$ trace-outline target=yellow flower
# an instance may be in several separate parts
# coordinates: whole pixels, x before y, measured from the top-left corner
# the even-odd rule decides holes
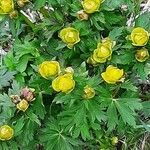
[[[147,60],[149,57],[149,53],[147,49],[145,48],[143,48],[139,50],[138,49],[135,55],[135,57],[139,62],[143,62]]]
[[[100,0],[83,0],[82,4],[83,6],[83,8],[85,12],[90,14],[95,12],[99,10],[100,4],[103,2]]]
[[[13,137],[14,133],[13,129],[9,126],[8,125],[4,125],[0,127],[0,140],[5,141],[5,140],[9,140]]]
[[[144,29],[140,27],[138,27],[134,29],[133,30],[131,34],[131,36],[132,44],[135,46],[142,46],[146,45],[149,39],[149,35],[147,31]]]
[[[84,10],[81,10],[77,12],[77,18],[80,20],[88,20],[88,14],[86,14]]]
[[[62,41],[67,44],[67,47],[71,49],[71,47],[72,49],[74,45],[80,41],[79,32],[79,31],[74,28],[70,27],[69,27],[62,29],[60,32],[59,36],[62,40]]]
[[[97,49],[95,49],[93,54],[91,58],[91,59],[97,63],[105,63],[106,61],[111,59],[112,51],[113,46],[114,48],[115,42],[113,41],[109,38],[106,38],[102,40],[102,43],[98,43]]]
[[[29,105],[27,101],[23,99],[23,100],[20,101],[16,106],[18,109],[24,112],[28,109]]]
[[[58,62],[56,61],[44,61],[43,63],[39,65],[39,72],[42,77],[46,79],[48,79],[48,78],[57,76],[60,72],[60,66]]]
[[[13,0],[1,0],[0,3],[0,14],[7,14],[14,10],[14,5]]]
[[[87,86],[84,87],[84,93],[83,98],[88,99],[90,99],[94,97],[95,95],[95,90],[91,87],[87,85]]]
[[[108,83],[111,84],[115,84],[117,82],[121,81],[123,77],[124,73],[123,69],[118,69],[118,68],[111,65],[109,65],[106,69],[106,71],[101,74],[102,78]]]
[[[74,82],[72,74],[68,73],[67,74],[61,75],[57,77],[57,78],[52,81],[52,86],[55,91],[60,92],[69,93],[74,89],[75,85],[75,80]]]

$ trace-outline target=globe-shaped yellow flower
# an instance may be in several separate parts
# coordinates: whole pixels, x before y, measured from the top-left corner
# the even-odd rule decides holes
[[[28,109],[29,105],[27,101],[23,99],[24,100],[22,100],[16,105],[17,109],[18,109],[24,112]]]
[[[106,71],[101,74],[102,78],[108,83],[111,84],[115,84],[117,82],[123,81],[122,80],[124,73],[123,69],[118,69],[118,68],[111,65],[109,65],[106,69]]]
[[[87,85],[87,86],[84,87],[84,93],[83,98],[88,99],[90,99],[94,97],[95,95],[95,90],[91,87]]]
[[[14,10],[14,4],[13,0],[0,0],[0,14],[7,14]]]
[[[139,50],[138,49],[135,55],[136,60],[140,62],[142,62],[146,61],[149,57],[149,53],[147,49],[145,48],[143,48]]]
[[[95,12],[99,10],[100,5],[102,1],[100,0],[83,0],[82,5],[85,12],[90,14]]]
[[[38,70],[40,74],[43,78],[48,79],[48,78],[57,76],[60,72],[60,66],[58,62],[56,61],[44,61],[43,63],[39,65],[39,70]]]
[[[131,33],[131,37],[132,43],[134,46],[142,46],[146,45],[149,39],[149,35],[147,31],[144,29],[140,27],[137,27],[136,29],[135,27]]]
[[[67,27],[67,28],[62,29],[59,34],[59,36],[62,40],[65,44],[66,43],[68,48],[72,49],[74,45],[80,41],[79,32],[77,29],[71,27]]]
[[[9,140],[13,137],[14,133],[14,131],[11,127],[7,125],[4,125],[0,127],[0,140],[5,141],[5,140]]]
[[[67,74],[61,75],[57,77],[57,78],[52,81],[52,86],[55,91],[60,92],[69,93],[74,89],[75,85],[75,80],[74,82],[72,74],[68,73]]]
[[[98,43],[97,49],[95,49],[91,59],[92,59],[97,63],[105,63],[106,61],[111,59],[112,51],[113,46],[114,48],[115,42],[113,41],[109,38],[106,38],[102,40],[102,43]]]

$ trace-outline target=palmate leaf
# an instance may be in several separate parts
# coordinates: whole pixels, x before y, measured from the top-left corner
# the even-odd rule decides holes
[[[22,133],[18,136],[16,137],[17,139],[18,140],[22,142],[21,144],[22,146],[26,146],[29,145],[30,142],[33,141],[34,137],[35,138],[36,133],[36,129],[39,128],[38,124],[33,121],[29,119],[28,118],[27,116],[26,119],[25,124],[24,124]]]
[[[137,110],[141,110],[142,109],[142,105],[140,101],[140,99],[136,98],[119,98],[117,99],[112,99],[110,103],[108,104],[107,113],[107,118],[108,124],[107,122],[108,131],[112,131],[120,122],[121,124],[119,117],[120,116],[123,122],[126,124],[126,123],[130,125],[131,126],[135,127],[136,125],[136,117],[137,115],[135,111]]]
[[[124,123],[128,123],[131,126],[135,127],[136,125],[136,118],[135,116],[137,115],[135,111],[135,110],[139,110],[142,109],[142,106],[138,98],[121,98],[115,101],[115,105],[118,111],[121,116],[121,117],[124,122]]]
[[[124,82],[121,84],[121,88],[128,90],[130,90],[135,92],[139,89],[135,86],[134,86],[132,82],[128,80],[129,81]]]
[[[118,123],[118,119],[117,110],[115,105],[113,101],[112,102],[109,106],[107,110],[108,121],[107,126],[109,131],[111,131],[115,128]]]
[[[81,99],[80,103],[77,106],[77,104],[69,108],[71,109],[67,110],[66,110],[60,113],[59,118],[60,116],[60,123],[63,127],[64,125],[65,130],[70,132],[73,136],[74,138],[78,138],[81,134],[82,139],[84,140],[88,139],[92,139],[93,137],[93,133],[90,132],[91,129],[96,130],[94,131],[100,130],[100,125],[99,123],[106,120],[106,116],[104,111],[101,109],[100,104],[96,101],[99,99],[94,99],[88,100]]]
[[[15,77],[13,76],[17,73],[14,71],[9,71],[5,68],[0,68],[0,89],[3,87],[9,86],[10,85],[10,81]]]
[[[52,120],[46,123],[46,128],[42,129],[41,133],[40,138],[41,143],[44,145],[46,150],[74,150],[74,146],[78,146],[79,142],[76,140],[67,136],[63,129],[58,125],[58,121],[57,121],[53,119],[50,119]]]
[[[1,93],[0,95],[0,124],[4,124],[3,123],[7,122],[7,120],[8,120],[12,117],[13,117],[15,110],[14,105],[11,101],[8,95],[6,94],[2,95]]]
[[[64,111],[61,113],[60,113],[59,117],[61,118],[60,123],[63,127],[64,125],[65,130],[71,132],[69,133],[73,134],[73,137],[76,138],[80,135],[81,135],[84,140],[89,139],[91,138],[89,128],[90,128],[88,123],[87,122],[87,114],[86,109],[83,102],[82,103],[76,106],[72,107],[68,110]]]
[[[115,104],[119,113],[121,116],[121,117],[125,124],[126,123],[127,123],[132,126],[135,127],[136,125],[135,119],[132,113],[134,113],[128,108],[130,107],[128,107],[121,102],[118,103],[117,101]]]

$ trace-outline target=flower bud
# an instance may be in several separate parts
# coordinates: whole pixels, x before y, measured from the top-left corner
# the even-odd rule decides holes
[[[143,48],[139,50],[138,49],[135,55],[136,60],[140,62],[142,62],[146,61],[149,57],[149,53],[147,49],[145,48]]]
[[[9,126],[8,125],[4,125],[0,127],[0,140],[5,141],[5,140],[9,140],[13,137],[14,133],[13,129]]]
[[[131,34],[132,45],[133,44],[135,46],[145,46],[147,43],[149,39],[149,35],[147,31],[144,29],[140,27],[136,27],[138,28],[134,28]]]
[[[13,103],[17,104],[17,103],[21,101],[20,96],[16,95],[11,95],[10,97]]]
[[[102,77],[107,83],[111,84],[115,84],[117,82],[121,82],[123,77],[124,73],[123,69],[118,69],[118,68],[111,65],[109,65],[106,69],[106,71],[101,74]]]
[[[118,142],[118,137],[115,137],[115,136],[111,138],[111,143],[112,145],[116,145]]]
[[[72,49],[74,45],[80,41],[79,32],[79,31],[74,28],[70,27],[68,27],[63,29],[62,29],[59,34],[59,36],[62,40],[65,44],[66,43],[68,48]]]
[[[16,10],[12,11],[9,15],[11,19],[16,19],[18,16],[18,12],[19,11]]]
[[[21,96],[28,101],[33,101],[34,99],[34,92],[32,92],[36,90],[35,89],[31,89],[31,88],[26,87],[22,89],[21,92]]]
[[[43,63],[39,65],[39,72],[42,77],[46,79],[48,79],[48,78],[57,76],[60,72],[60,66],[58,62],[56,61],[44,61]]]
[[[12,11],[14,10],[14,4],[13,0],[1,0],[0,3],[0,14],[8,14]]]
[[[86,14],[84,10],[81,10],[77,12],[77,18],[80,20],[88,20],[88,14]]]
[[[61,75],[57,77],[57,78],[52,81],[52,86],[55,91],[60,92],[69,93],[74,89],[75,85],[75,80],[74,82],[72,74],[68,73],[70,74],[66,73],[68,74]]]
[[[95,90],[91,87],[87,85],[87,86],[84,87],[84,93],[83,98],[88,99],[90,99],[94,97],[95,95]]]
[[[101,3],[101,0],[83,0],[82,5],[85,12],[90,14],[95,12],[98,11]]]
[[[23,7],[24,7],[27,2],[29,2],[29,0],[17,0],[17,2],[18,6]]]
[[[66,73],[74,74],[74,69],[71,67],[67,67],[65,70]]]
[[[87,59],[87,63],[95,66],[96,64],[97,66],[97,62],[92,59],[94,58],[90,57]]]
[[[28,109],[29,105],[27,101],[23,99],[24,100],[22,100],[16,105],[17,109],[18,109],[24,112]]]

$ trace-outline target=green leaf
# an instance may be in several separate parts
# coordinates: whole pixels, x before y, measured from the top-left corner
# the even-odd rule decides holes
[[[28,110],[30,111],[26,111],[28,112],[26,113],[30,120],[34,122],[36,122],[40,127],[41,123],[40,120],[39,120],[37,115],[32,112],[32,110]]]
[[[109,36],[112,40],[116,40],[120,37],[118,36],[121,36],[124,29],[124,27],[116,27],[118,28],[114,28],[109,34]]]
[[[44,5],[46,1],[47,0],[36,0],[34,4],[35,4],[35,8],[38,9],[44,6]]]
[[[14,116],[15,110],[13,107],[14,107],[14,105],[8,95],[4,94],[2,94],[4,95],[0,94],[0,120],[1,120],[0,124],[4,124],[5,123]]]
[[[114,129],[115,129],[115,128],[118,123],[118,119],[117,110],[115,105],[113,101],[112,102],[109,106],[107,110],[108,123],[107,124],[108,130],[111,131]]]
[[[127,106],[134,112],[134,110],[141,110],[143,108],[141,102],[142,101],[138,98],[119,98],[119,100]],[[134,114],[134,113],[133,112],[133,114]]]
[[[14,50],[16,55],[16,59],[20,59],[23,55],[30,54],[35,57],[38,57],[39,55],[39,53],[37,49],[37,45],[36,45],[35,41],[30,42],[26,41],[23,43],[16,43],[15,47],[14,45]]]
[[[129,50],[131,51],[127,51],[127,50],[123,52],[122,51],[119,55],[115,55],[115,53],[112,57],[112,60],[110,60],[114,63],[119,64],[123,64],[124,65],[132,63],[135,58],[134,59],[134,55],[133,51]]]
[[[38,118],[44,119],[46,112],[45,107],[43,103],[43,98],[41,93],[39,93],[39,94],[35,100],[32,107],[32,110],[36,111],[34,112],[40,117]]]
[[[23,128],[23,132],[15,138],[17,138],[18,136],[18,140],[22,142],[21,143],[22,147],[26,146],[25,147],[29,145],[30,141],[31,142],[33,147],[33,143],[36,133],[37,135],[37,129],[39,129],[39,125],[35,122],[31,120],[27,117],[26,116],[25,121],[26,119],[25,124]]]
[[[29,60],[31,57],[30,55],[23,55],[19,60],[17,64],[17,65],[16,69],[20,72],[22,73],[26,70],[27,66],[27,64]]]
[[[150,102],[148,101],[146,101],[142,103],[143,107],[143,111],[146,117],[150,117]]]
[[[122,120],[125,122],[123,123],[127,123],[131,126],[135,127],[136,125],[135,119],[133,115],[133,111],[131,111],[131,109],[125,105],[125,104],[120,101],[116,101],[115,103],[117,110],[118,108],[119,115],[120,113]]]
[[[11,70],[13,70],[15,67],[16,60],[14,59],[14,55],[12,49],[11,52],[10,50],[4,58],[4,62],[6,66],[7,67]]]
[[[140,77],[142,80],[146,80],[147,76],[146,72],[145,71],[145,64],[143,63],[137,63],[134,65],[134,69],[138,72],[137,73]]]
[[[15,132],[15,136],[17,136],[21,134],[25,123],[25,121],[24,117],[20,117],[22,118],[18,119],[14,127],[13,127]]]
[[[127,81],[122,83],[121,86],[121,88],[128,90],[130,90],[136,92],[137,92],[138,88],[136,86],[135,87],[131,81],[127,80]]]
[[[120,1],[116,0],[105,0],[103,6],[102,4],[102,9],[107,8],[108,11],[108,7],[110,11],[111,10],[115,9],[119,7],[123,4],[124,4],[124,0],[118,0]]]
[[[13,80],[13,82],[11,86],[13,87],[11,88],[10,88],[8,92],[10,96],[11,95],[20,95],[21,86],[20,85],[16,80]]]
[[[146,12],[140,15],[139,16],[135,21],[135,26],[138,27],[142,27],[149,32],[150,32],[150,25],[149,27],[150,21],[150,17],[149,12]]]
[[[46,150],[74,150],[73,146],[78,146],[78,141],[71,138],[67,136],[63,129],[62,130],[60,126],[59,126],[57,121],[53,119],[52,120],[46,123],[46,128],[42,129],[41,135],[40,136],[40,140],[42,144],[43,145],[44,145]]]
[[[17,73],[14,71],[9,71],[5,68],[0,68],[0,90],[2,88],[10,85],[10,81],[15,77],[13,76]]]

